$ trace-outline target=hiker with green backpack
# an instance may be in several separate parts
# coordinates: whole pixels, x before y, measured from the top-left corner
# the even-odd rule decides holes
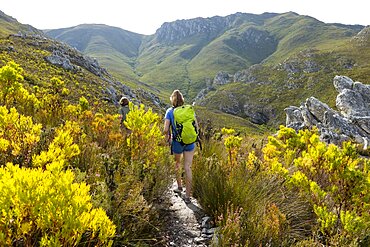
[[[184,200],[186,204],[191,203],[190,197],[191,195],[192,177],[192,173],[191,169],[196,143],[198,139],[198,127],[193,106],[189,105],[184,105],[184,100],[183,96],[179,90],[174,90],[170,98],[172,105],[172,107],[167,110],[165,115],[164,130],[166,137],[171,146],[171,154],[175,154],[177,188],[174,192],[181,194],[182,190],[181,169],[181,158],[183,154],[184,159],[185,181],[186,191]]]

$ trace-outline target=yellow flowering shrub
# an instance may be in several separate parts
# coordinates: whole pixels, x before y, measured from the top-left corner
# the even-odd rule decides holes
[[[9,111],[5,106],[0,106],[0,153],[1,155],[0,160],[0,164],[4,164],[7,162],[15,162],[26,165],[30,162],[32,152],[34,147],[40,139],[41,128],[42,128],[41,124],[34,124],[31,117],[27,117],[19,114],[15,108],[11,108]]]
[[[107,246],[112,243],[110,239],[115,235],[115,227],[102,209],[93,209],[89,192],[89,186],[84,183],[74,183],[74,174],[71,170],[57,172],[47,169],[43,171],[42,169],[19,168],[18,166],[9,163],[5,166],[0,168],[0,245],[3,246],[17,245],[22,243],[26,246],[75,246],[83,240],[89,242],[94,246]]]
[[[136,106],[130,104],[130,111],[127,115],[126,119],[124,123],[131,132],[127,139],[127,143],[129,148],[130,148],[131,154],[130,160],[132,164],[141,165],[140,170],[146,170],[155,169],[164,153],[164,147],[158,144],[164,143],[164,137],[160,128],[161,123],[158,114],[153,113],[151,109],[145,111],[144,105]]]
[[[370,237],[370,196],[370,170],[369,172],[370,162],[368,159],[360,158],[356,150],[356,146],[348,142],[343,143],[342,147],[324,143],[319,140],[317,130],[310,131],[308,130],[296,132],[292,129],[281,126],[277,136],[269,138],[269,141],[263,150],[264,154],[265,166],[266,172],[280,175],[286,180],[286,184],[292,189],[298,189],[307,199],[312,205],[317,218],[318,228],[322,235],[329,239],[335,237],[342,241],[360,241]],[[344,245],[349,242],[340,242]]]
[[[41,104],[34,94],[30,93],[23,87],[22,82],[24,79],[22,75],[23,69],[17,64],[13,62],[9,62],[8,64],[0,68],[0,103],[9,107],[17,107],[18,111],[24,114],[34,114]]]
[[[41,167],[45,168],[48,164],[49,165],[57,169],[61,169],[65,167],[65,162],[80,153],[80,150],[77,144],[73,143],[73,136],[79,134],[79,127],[76,122],[71,122],[67,121],[65,125],[63,125],[56,130],[56,135],[54,139],[49,146],[48,151],[42,151],[39,155],[34,155],[32,159],[34,167]]]
[[[233,168],[237,162],[237,156],[241,146],[243,138],[238,136],[234,136],[236,130],[232,129],[222,128],[221,132],[224,136],[224,145],[226,148],[228,155],[228,161],[229,169]]]

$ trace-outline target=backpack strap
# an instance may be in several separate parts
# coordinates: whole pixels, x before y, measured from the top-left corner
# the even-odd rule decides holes
[[[172,133],[173,131],[172,135],[172,138],[175,139],[176,139],[175,137],[177,136],[176,125],[175,126],[174,111],[175,107],[172,107],[172,113],[171,111],[172,116],[170,117],[170,121],[172,128]]]

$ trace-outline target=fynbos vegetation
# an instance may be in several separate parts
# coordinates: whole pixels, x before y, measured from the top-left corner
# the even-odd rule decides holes
[[[52,78],[49,89],[34,88],[29,91],[23,87],[24,73],[17,63],[11,62],[0,69],[0,96],[2,104],[0,108],[0,150],[1,154],[0,187],[0,201],[2,214],[0,228],[0,245],[41,245],[45,246],[56,245],[104,245],[132,243],[133,239],[140,239],[156,233],[153,227],[151,205],[166,189],[170,180],[171,168],[165,154],[167,148],[164,143],[160,128],[160,117],[146,108],[131,105],[131,110],[124,124],[130,129],[130,134],[120,128],[118,116],[98,112],[85,98],[81,97],[78,104],[72,104],[67,100],[63,81],[57,78]]]

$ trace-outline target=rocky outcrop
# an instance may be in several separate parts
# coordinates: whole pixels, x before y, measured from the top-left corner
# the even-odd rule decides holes
[[[50,63],[56,66],[61,67],[66,70],[77,71],[78,69],[78,67],[72,64],[71,63],[69,57],[59,51],[53,51],[53,54],[49,56],[45,57],[45,60]]]
[[[286,115],[286,126],[299,130],[305,128],[317,127],[320,133],[320,138],[327,143],[332,143],[339,145],[344,141],[351,140],[361,144],[366,148],[370,140],[370,85],[366,85],[359,82],[354,82],[349,77],[343,76],[335,76],[333,83],[335,88],[338,92],[336,103],[337,110],[333,110],[326,104],[313,97],[308,98],[300,107],[292,106],[285,109]]]
[[[156,37],[159,42],[169,43],[181,41],[182,39],[190,37],[200,33],[206,34],[210,36],[216,36],[224,29],[226,24],[224,18],[216,16],[211,18],[197,18],[189,20],[178,20],[174,22],[165,22],[156,32]]]
[[[177,20],[173,22],[166,22],[156,31],[155,35],[157,40],[162,43],[169,43],[182,42],[190,37],[197,35],[203,35],[210,39],[214,38],[231,28],[238,26],[244,22],[256,23],[258,25],[263,25],[264,19],[273,17],[277,15],[273,13],[265,13],[261,15],[242,13],[237,13],[224,17],[216,16],[208,18],[201,18],[201,17],[185,20]],[[246,40],[251,43],[259,42],[266,39],[265,34],[268,33],[254,28],[250,28],[242,34],[243,41]],[[272,36],[268,35],[267,39],[271,40]]]
[[[234,82],[238,82],[253,83],[257,82],[258,80],[255,74],[255,72],[256,72],[262,68],[263,67],[259,64],[255,64],[257,65],[253,65],[248,68],[244,70],[239,71],[234,74]]]
[[[67,70],[78,71],[78,67],[84,68],[92,73],[97,76],[101,77],[105,76],[109,76],[107,70],[101,67],[96,59],[83,55],[70,47],[60,44],[56,44],[47,48],[53,54],[45,57],[45,60],[52,64],[63,68]]]

